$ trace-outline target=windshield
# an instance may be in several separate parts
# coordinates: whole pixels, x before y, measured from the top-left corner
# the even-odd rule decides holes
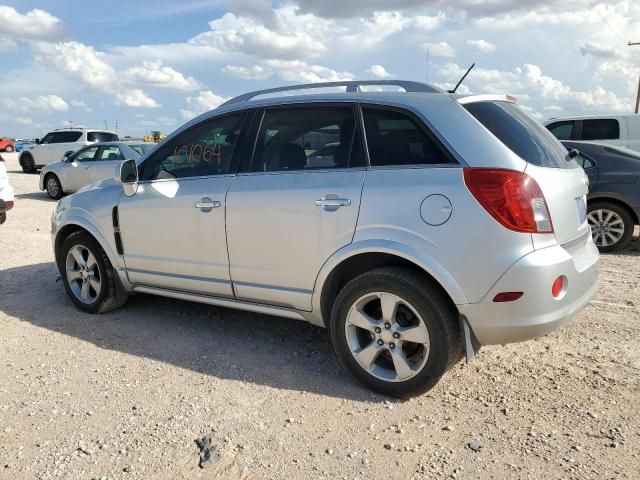
[[[504,101],[480,101],[463,105],[466,109],[505,145],[521,158],[529,163],[537,166],[557,168],[580,168],[577,163],[568,159],[567,151],[557,139],[542,125],[531,117],[515,104]]]
[[[132,149],[142,156],[143,156],[155,147],[155,144],[136,144],[134,145],[129,145]]]

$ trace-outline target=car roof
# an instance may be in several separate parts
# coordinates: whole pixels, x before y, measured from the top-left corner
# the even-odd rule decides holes
[[[592,115],[581,115],[571,116],[553,117],[545,121],[545,125],[551,123],[559,121],[586,120],[584,119],[611,119],[619,117],[625,117],[640,118],[637,114],[629,113],[610,113],[612,114]]]

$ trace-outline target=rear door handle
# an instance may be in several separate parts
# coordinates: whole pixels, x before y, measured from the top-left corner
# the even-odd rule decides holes
[[[215,201],[208,197],[203,197],[200,202],[195,202],[194,207],[201,210],[203,212],[210,212],[214,208],[218,208],[222,205],[220,201]]]

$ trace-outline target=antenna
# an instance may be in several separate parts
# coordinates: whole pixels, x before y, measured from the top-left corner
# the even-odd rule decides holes
[[[448,90],[448,93],[455,93],[461,84],[470,72],[475,66],[475,61],[469,68],[456,85],[452,90]]]

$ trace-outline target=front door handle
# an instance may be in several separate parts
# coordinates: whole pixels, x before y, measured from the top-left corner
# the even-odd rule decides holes
[[[315,201],[315,205],[323,207],[326,210],[335,210],[340,207],[349,206],[351,205],[351,199],[341,198],[335,194],[329,194],[324,196],[320,199]]]
[[[210,212],[214,208],[218,208],[222,205],[220,201],[215,201],[208,197],[204,197],[198,202],[194,202],[194,207],[201,210],[203,212]]]

